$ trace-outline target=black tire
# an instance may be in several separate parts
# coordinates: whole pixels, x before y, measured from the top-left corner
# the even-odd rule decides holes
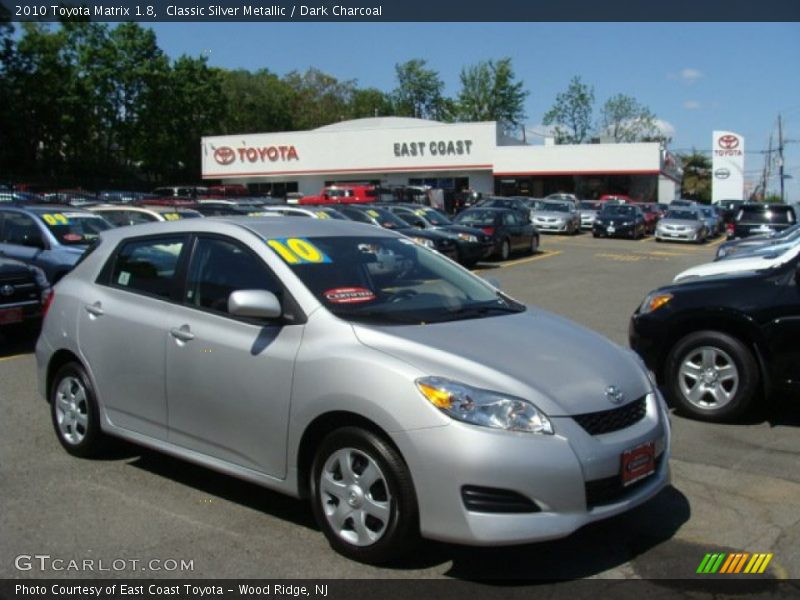
[[[760,374],[756,360],[750,349],[738,339],[722,332],[707,330],[689,334],[676,343],[668,355],[665,365],[665,379],[667,396],[679,411],[700,420],[720,422],[729,421],[741,416],[753,406],[759,388]],[[732,396],[717,406],[712,390],[703,392],[710,385]],[[719,382],[700,383],[709,367],[720,376]],[[737,379],[734,383],[719,375],[719,370],[728,364],[732,365],[734,371],[725,371],[725,375],[734,374]],[[693,370],[699,364],[698,373],[695,379],[681,370],[688,362]],[[709,349],[714,355],[714,360],[707,360],[702,349]],[[698,395],[693,403],[690,394],[699,384]]]
[[[528,254],[533,255],[537,253],[539,245],[539,241],[537,237],[538,236],[533,235],[532,237],[531,235],[531,241],[528,250]]]
[[[344,427],[329,434],[322,442],[312,464],[310,485],[312,507],[316,520],[332,548],[346,557],[368,564],[383,564],[402,558],[413,548],[419,537],[419,523],[417,502],[410,473],[403,459],[395,449],[378,435],[357,427]],[[354,503],[367,498],[388,504],[388,518],[385,522],[373,517],[372,527],[365,525],[373,534],[380,535],[374,542],[361,545],[344,538],[343,534],[360,537],[353,523],[353,516],[344,516],[342,531],[338,532],[332,526],[325,511],[339,506],[344,501],[322,491],[324,470],[330,473],[331,466],[339,465],[342,453],[348,453],[352,456],[351,471],[356,477],[356,485],[347,488],[357,487],[358,477],[366,472],[366,467],[357,473],[358,461],[367,466],[369,459],[377,466],[382,477],[367,490],[356,490]],[[354,506],[348,502],[350,515],[358,515],[360,506]],[[346,476],[340,471],[342,482],[346,481]]]
[[[511,254],[511,247],[510,240],[507,238],[502,241],[499,256],[500,260],[508,260]]]
[[[57,438],[67,452],[75,456],[86,458],[98,456],[105,450],[107,440],[100,427],[99,414],[95,393],[91,381],[82,365],[76,362],[70,362],[60,368],[53,379],[48,398],[50,404],[52,421]],[[64,425],[64,419],[70,421]]]

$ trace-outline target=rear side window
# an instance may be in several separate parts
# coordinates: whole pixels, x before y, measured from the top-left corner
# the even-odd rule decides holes
[[[113,286],[166,299],[170,298],[179,258],[185,242],[184,237],[137,240],[126,242],[119,249],[111,276],[111,282]]]
[[[740,211],[739,220],[743,221],[759,223],[791,224],[795,222],[795,216],[792,207],[786,206],[771,207],[761,206],[743,207]]]

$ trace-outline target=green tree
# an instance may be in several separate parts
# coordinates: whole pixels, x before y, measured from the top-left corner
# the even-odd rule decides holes
[[[288,84],[266,69],[253,72],[244,70],[220,71],[225,100],[225,109],[221,129],[223,133],[268,132],[291,130],[293,125],[292,106],[293,90]]]
[[[558,94],[552,108],[544,115],[543,124],[554,126],[556,141],[560,144],[579,144],[584,142],[587,138],[591,128],[592,114],[594,99],[594,93],[593,88],[583,83],[580,77],[574,76],[566,91]]]
[[[528,94],[521,81],[516,82],[510,58],[503,58],[496,62],[491,60],[482,62],[463,68],[460,75],[461,89],[457,101],[458,118],[465,121],[498,121],[505,133],[510,133],[521,125],[525,117],[523,104]]]
[[[426,68],[426,61],[422,59],[413,59],[404,63],[395,65],[395,69],[398,85],[393,94],[398,115],[427,119],[442,120],[451,120],[453,104],[445,99],[443,95],[444,84],[436,71]]]
[[[375,88],[366,88],[364,89],[356,89],[353,93],[350,106],[350,118],[356,118],[391,116],[395,114],[395,108],[391,96]]]
[[[312,129],[346,119],[349,115],[349,109],[355,88],[355,81],[341,81],[313,67],[302,73],[294,71],[286,75],[284,79],[291,90],[291,99],[293,128],[299,130]]]
[[[682,197],[694,200],[708,204],[711,200],[711,184],[712,164],[710,158],[694,149],[689,153],[677,155],[684,172],[681,190]]]
[[[649,108],[638,102],[635,98],[622,94],[617,94],[606,101],[601,110],[601,117],[598,129],[600,134],[609,136],[616,142],[637,142],[646,137],[651,137],[658,134],[654,115]]]

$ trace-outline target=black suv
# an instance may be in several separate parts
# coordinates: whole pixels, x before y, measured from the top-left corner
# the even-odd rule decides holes
[[[797,220],[793,207],[785,204],[746,203],[740,207],[735,219],[733,231],[728,233],[728,239],[742,238],[757,235],[768,234],[781,231],[795,224]]]
[[[800,260],[796,257],[779,267],[719,277],[708,277],[660,288],[650,293],[632,316],[629,329],[629,342],[662,384],[668,399],[683,412],[700,419],[712,421],[729,420],[742,414],[761,396],[768,396],[772,391],[795,395],[800,391],[800,290]]]
[[[10,258],[0,257],[0,324],[3,334],[14,333],[38,322],[42,313],[42,306],[49,287],[43,271],[34,266]]]

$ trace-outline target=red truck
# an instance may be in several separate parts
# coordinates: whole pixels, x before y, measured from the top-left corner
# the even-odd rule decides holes
[[[377,192],[374,186],[370,185],[334,185],[324,187],[318,196],[304,196],[299,200],[299,204],[303,205],[326,204],[363,203],[371,203],[377,200]]]

